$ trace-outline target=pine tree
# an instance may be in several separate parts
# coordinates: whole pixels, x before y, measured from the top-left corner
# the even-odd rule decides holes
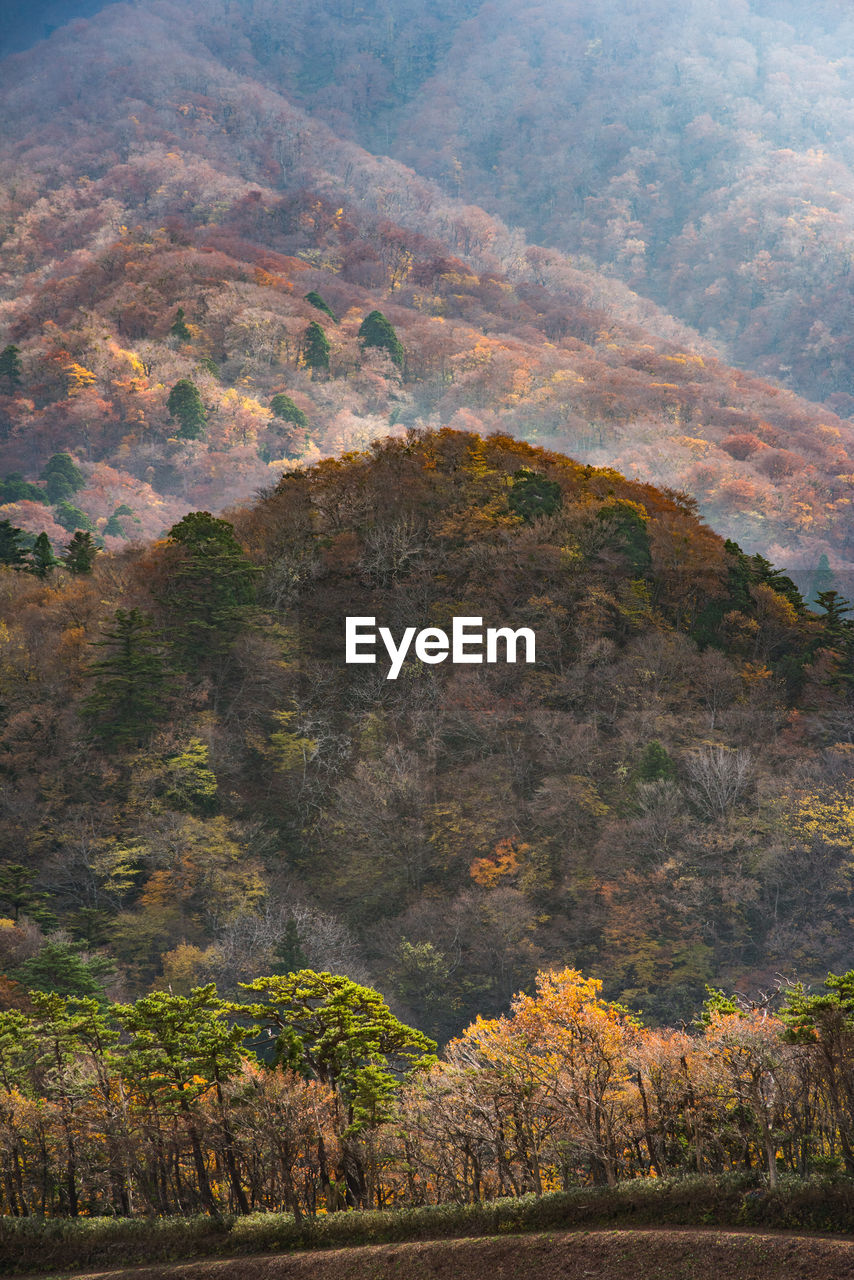
[[[47,481],[47,495],[51,504],[57,504],[69,498],[84,485],[84,475],[68,453],[63,452],[52,455],[43,469],[40,478]]]
[[[126,504],[120,504],[111,515],[103,529],[104,536],[120,537],[127,540],[129,536],[124,521],[126,517],[136,524],[140,524],[139,518],[134,515],[133,509]]]
[[[817,606],[824,612],[823,623],[823,642],[833,647],[842,641],[852,631],[852,622],[844,617],[853,609],[850,602],[845,599],[835,590],[826,590],[818,593],[817,598]]]
[[[250,1032],[229,1022],[229,1007],[217,997],[214,984],[194,988],[187,997],[161,991],[139,998],[134,1005],[116,1005],[112,1013],[129,1038],[122,1065],[127,1078],[135,1090],[142,1090],[158,1109],[180,1114],[191,1144],[200,1200],[205,1210],[214,1217],[219,1212],[200,1138],[201,1126],[208,1123],[203,1104],[213,1101],[224,1142],[224,1159],[231,1192],[241,1214],[249,1212],[249,1205],[238,1174],[234,1144],[224,1101],[222,1082],[235,1075],[242,1058],[242,1043]]]
[[[83,715],[90,721],[93,732],[110,746],[138,745],[149,736],[157,723],[166,716],[171,688],[162,643],[155,632],[152,619],[135,607],[129,611],[120,609],[115,612],[113,624],[102,632],[102,638],[94,644],[104,651],[104,656],[90,666],[86,674],[94,680],[94,690],[84,703]]]
[[[836,576],[831,568],[827,554],[822,552],[817,568],[809,576],[809,593],[807,597],[807,602],[810,607],[817,603],[820,593],[836,589]]]
[[[77,530],[62,557],[62,561],[66,569],[73,574],[87,574],[91,572],[98,549],[90,532]]]
[[[322,297],[315,291],[311,291],[305,295],[305,299],[314,307],[327,315],[334,323],[338,324],[338,318],[330,307]]]
[[[527,468],[523,468],[514,474],[509,500],[510,509],[529,523],[540,516],[553,514],[562,505],[562,492],[559,484]]]
[[[169,530],[169,541],[184,551],[160,596],[171,612],[176,650],[184,663],[194,666],[204,659],[221,656],[228,651],[240,628],[246,609],[254,600],[255,567],[248,561],[235,537],[232,525],[205,512],[192,512]]]
[[[0,353],[0,380],[5,379],[7,388],[11,394],[17,389],[21,382],[22,376],[22,368],[19,348],[13,344],[9,344]]]
[[[23,532],[20,528],[13,526],[9,520],[1,520],[0,525],[0,565],[6,565],[15,568],[21,567],[25,564],[26,554],[23,539]]]
[[[55,916],[46,910],[47,894],[33,888],[38,874],[34,869],[16,863],[8,863],[0,867],[0,901],[7,909],[16,924],[22,915],[43,924],[55,924]]]
[[[311,321],[303,337],[302,352],[305,363],[314,373],[328,370],[329,362],[330,344],[322,327],[317,322]]]
[[[192,335],[185,321],[185,313],[183,308],[179,306],[177,312],[175,320],[170,328],[170,334],[183,344],[191,341]]]
[[[12,472],[7,475],[4,481],[0,482],[0,505],[22,501],[30,501],[48,505],[48,500],[45,490],[36,485],[26,481],[20,472]]]
[[[92,532],[94,527],[90,519],[81,509],[66,501],[60,501],[54,509],[54,519],[71,534],[78,530]]]
[[[308,419],[305,413],[284,393],[275,394],[270,403],[270,409],[277,418],[287,422],[291,422],[303,429],[308,429]]]
[[[59,563],[54,554],[53,549],[47,534],[43,532],[37,536],[31,552],[31,559],[28,567],[30,572],[41,578],[46,578],[52,569],[56,567]]]
[[[200,437],[206,424],[206,412],[197,386],[190,379],[181,379],[173,386],[168,398],[167,407],[171,417],[180,423],[179,438],[186,439],[196,439]]]
[[[374,310],[363,321],[358,332],[358,336],[364,348],[372,347],[386,351],[395,365],[402,367],[404,359],[404,349],[398,338],[394,329],[385,316],[379,310]]]

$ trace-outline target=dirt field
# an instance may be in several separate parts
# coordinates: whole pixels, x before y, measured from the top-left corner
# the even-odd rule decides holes
[[[376,1246],[318,1252],[94,1272],[79,1280],[843,1280],[854,1279],[854,1240],[694,1229],[615,1230]]]

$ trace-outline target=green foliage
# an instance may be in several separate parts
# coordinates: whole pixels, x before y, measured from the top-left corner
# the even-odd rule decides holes
[[[833,588],[818,593],[816,603],[823,612],[822,625],[822,640],[830,647],[834,647],[844,641],[850,634],[854,625],[845,615],[851,612],[852,607],[849,601],[845,599]]]
[[[68,453],[61,452],[53,454],[42,470],[40,478],[46,481],[46,490],[49,501],[53,505],[63,503],[84,485],[83,473]],[[79,527],[89,527],[83,524]]]
[[[386,1107],[396,1082],[405,1074],[430,1063],[437,1045],[422,1033],[399,1022],[379,993],[341,976],[304,969],[285,976],[274,976],[240,984],[244,990],[262,998],[247,1010],[275,1040],[277,1062],[313,1076],[338,1090],[350,1108],[350,1123],[357,1131],[371,1115],[375,1120]]]
[[[303,429],[307,429],[309,425],[307,415],[293,403],[290,397],[283,393],[277,393],[270,402],[270,408],[276,417],[284,421],[291,422]]]
[[[296,920],[291,916],[287,920],[282,937],[274,949],[276,960],[274,975],[287,975],[295,973],[307,967],[307,958],[305,954]]]
[[[742,1012],[734,999],[721,990],[706,985],[706,997],[697,1021],[698,1025],[705,1027],[709,1027],[717,1016],[735,1015]]]
[[[55,556],[47,533],[43,532],[36,537],[31,553],[31,558],[29,568],[32,573],[41,578],[47,577],[53,568],[57,567],[60,562]]]
[[[93,691],[84,702],[83,712],[94,733],[110,748],[137,746],[143,743],[169,711],[170,679],[164,655],[164,646],[149,616],[135,608],[128,611],[120,609],[115,612],[113,622],[93,645],[103,651],[103,656],[89,666],[87,674],[94,682]]]
[[[805,605],[801,595],[792,579],[781,570],[776,569],[766,558],[759,554],[755,554],[749,558],[751,568],[754,581],[763,583],[767,585],[790,602],[799,614],[803,614],[805,610]]]
[[[553,514],[562,506],[562,492],[559,484],[527,468],[522,468],[514,474],[509,499],[510,509],[529,523],[540,516]]]
[[[176,652],[184,662],[195,666],[201,661],[222,656],[228,650],[239,631],[248,607],[254,600],[256,570],[246,557],[235,537],[232,524],[205,512],[194,512],[186,516],[169,530],[168,539],[181,553],[162,592],[163,601],[169,608]]]
[[[228,1023],[229,1006],[218,998],[213,983],[192,990],[187,997],[159,991],[141,998],[134,1003],[114,1005],[113,1016],[130,1038],[122,1062],[126,1079],[142,1085],[163,1110],[188,1110],[207,1093],[216,1080],[224,1080],[237,1069],[240,1059],[240,1049],[248,1034],[247,1029]]]
[[[787,1029],[784,1037],[790,1042],[810,1044],[823,1043],[830,1049],[831,1042],[842,1036],[850,1042],[849,1050],[854,1056],[854,969],[840,975],[829,974],[824,983],[825,992],[811,994],[801,985],[790,988],[785,992],[785,1002],[779,1013]]]
[[[21,473],[15,472],[8,474],[4,480],[0,482],[0,505],[22,501],[31,501],[47,505],[49,500],[45,490],[34,484],[25,481]]]
[[[133,523],[140,524],[131,507],[126,504],[119,504],[109,518],[103,530],[103,535],[128,539],[127,520],[131,520]]]
[[[105,985],[114,974],[116,966],[108,957],[98,954],[88,955],[81,944],[66,940],[60,936],[47,940],[37,954],[18,965],[12,974],[22,985],[31,990],[67,996],[103,998]]]
[[[16,923],[22,915],[43,924],[55,923],[55,917],[44,908],[49,895],[33,888],[39,876],[35,869],[16,863],[7,863],[0,866],[0,901]]]
[[[179,438],[191,440],[198,439],[202,434],[206,425],[207,417],[198,387],[192,380],[184,378],[177,381],[171,389],[167,402],[167,406],[170,416],[179,422],[180,426],[178,434]]]
[[[358,336],[364,348],[376,348],[386,351],[395,365],[402,367],[404,360],[404,349],[394,329],[386,317],[379,310],[373,310],[363,321],[358,332]]]
[[[676,773],[676,768],[674,762],[664,746],[656,738],[645,745],[638,760],[634,774],[639,782],[651,782],[672,779]]]
[[[338,324],[338,319],[332,309],[316,291],[311,291],[305,295],[305,300],[309,302],[312,306],[326,314],[334,323]]]
[[[19,386],[22,379],[22,367],[20,359],[20,350],[15,344],[7,344],[0,353],[0,380],[5,380],[6,392],[13,393]]]
[[[609,543],[623,555],[631,572],[640,575],[646,575],[651,567],[651,556],[648,529],[648,517],[643,508],[633,501],[622,499],[616,499],[603,504],[598,513],[598,519],[604,523],[609,531]]]
[[[6,565],[16,569],[24,566],[26,558],[25,544],[23,532],[20,528],[13,526],[9,520],[0,520],[0,565]]]
[[[94,531],[94,526],[88,516],[77,507],[65,501],[61,501],[54,510],[54,520],[71,534],[77,531],[90,532]]]
[[[74,534],[63,555],[62,562],[65,568],[71,573],[77,575],[91,573],[98,549],[91,533],[78,530]]]
[[[312,320],[309,324],[303,337],[302,348],[302,356],[305,363],[314,373],[329,370],[330,344],[322,327],[316,322]]]
[[[283,727],[269,736],[270,747],[269,752],[275,767],[279,771],[285,773],[295,770],[304,770],[307,764],[317,750],[317,742],[302,735],[291,727],[297,720],[297,713],[293,711],[279,711],[273,713],[273,717]]]
[[[169,331],[171,336],[175,337],[179,343],[186,343],[191,340],[192,334],[185,321],[185,313],[183,307],[178,306],[176,317]]]

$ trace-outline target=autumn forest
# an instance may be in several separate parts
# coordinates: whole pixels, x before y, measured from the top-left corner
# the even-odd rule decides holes
[[[416,4],[239,0],[139,0],[66,25],[0,61],[0,1209],[11,1218],[289,1212],[296,1221],[339,1210],[468,1203],[639,1179],[741,1173],[766,1180],[854,1173],[854,982],[852,952],[854,798],[854,395],[850,325],[853,28],[846,5],[727,0],[704,3]],[[433,665],[410,651],[393,681],[381,666],[344,664],[344,617],[375,617],[396,635],[471,617],[536,633],[536,663]]]

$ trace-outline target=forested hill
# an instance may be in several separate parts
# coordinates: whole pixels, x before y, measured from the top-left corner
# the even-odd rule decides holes
[[[443,1037],[477,1013],[497,1010],[542,967],[571,963],[605,978],[607,993],[664,1020],[696,1008],[705,983],[765,985],[776,975],[815,977],[848,962],[851,908],[852,631],[832,593],[817,616],[806,611],[792,584],[761,557],[750,558],[703,526],[686,499],[512,440],[446,430],[377,441],[369,450],[288,473],[253,506],[224,519],[192,513],[154,545],[51,568],[26,556],[0,572],[2,838],[0,956],[4,1001],[16,1003],[24,986],[135,994],[157,984],[179,992],[213,977],[225,991],[240,979],[306,964],[375,981],[420,1028]],[[531,627],[537,638],[536,664],[430,665],[410,655],[393,681],[386,666],[344,663],[344,616],[373,616],[399,639],[406,627],[450,629],[453,616],[482,617],[486,626]]]
[[[374,15],[291,7],[284,35],[279,5],[205,2],[110,6],[92,22],[76,22],[3,64],[0,143],[0,517],[34,537],[44,530],[57,553],[80,528],[111,546],[161,534],[192,508],[219,510],[276,481],[282,471],[417,425],[504,432],[695,495],[713,527],[780,565],[815,567],[825,553],[836,570],[853,564],[851,515],[854,433],[850,422],[721,362],[711,344],[613,278],[531,243],[474,204],[468,176],[448,182],[361,149],[338,99],[348,83],[361,118],[375,107],[379,69],[361,96],[356,90],[352,43],[381,37]],[[455,30],[449,11],[389,8],[378,65],[413,69],[413,90],[440,66]],[[323,105],[321,73],[334,79],[337,114]],[[363,328],[376,311],[390,328],[384,339]]]

